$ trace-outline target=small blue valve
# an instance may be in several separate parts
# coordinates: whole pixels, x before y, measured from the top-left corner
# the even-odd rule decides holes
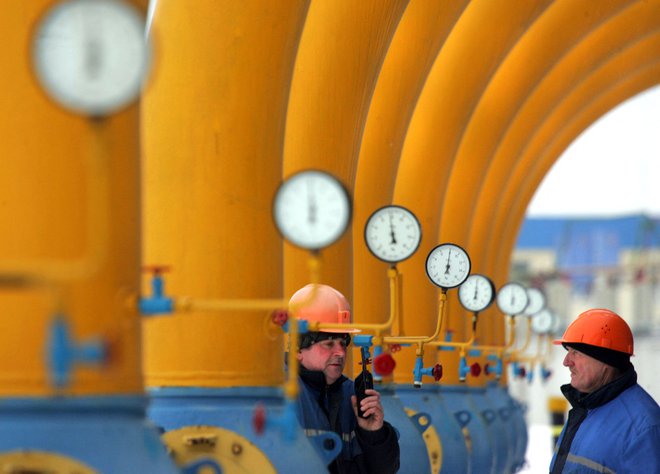
[[[492,361],[497,362],[496,363],[494,371],[496,380],[498,380],[501,378],[503,367],[502,359],[494,354],[491,354],[486,358],[490,361]]]
[[[152,271],[151,287],[152,291],[151,297],[141,297],[138,304],[140,313],[148,316],[160,314],[173,314],[174,303],[172,298],[165,296],[164,289],[164,282],[163,273],[169,270],[169,267],[159,266],[144,267],[146,271]]]
[[[68,323],[63,315],[57,314],[51,324],[47,350],[50,373],[52,382],[55,387],[62,388],[69,384],[74,364],[93,365],[100,365],[104,363],[107,357],[107,346],[101,339],[94,339],[81,343],[76,343],[72,340]]]
[[[460,359],[459,366],[459,381],[464,382],[465,382],[467,374],[470,372],[470,368],[467,363],[466,359],[463,355]]]
[[[422,377],[424,375],[433,377],[436,381],[440,380],[442,376],[442,367],[439,363],[434,366],[425,368],[424,369],[423,364],[422,356],[418,356],[416,359],[415,366],[413,372],[414,376],[413,385],[417,388],[421,388],[422,384]]]

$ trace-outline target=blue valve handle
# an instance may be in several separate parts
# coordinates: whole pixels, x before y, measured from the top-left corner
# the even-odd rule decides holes
[[[56,315],[51,325],[47,348],[48,364],[53,385],[59,388],[67,386],[70,382],[71,374],[74,364],[95,365],[100,365],[107,359],[107,348],[105,342],[99,339],[94,339],[81,343],[77,343],[72,340],[69,326],[63,315]]]
[[[471,371],[464,356],[463,355],[460,359],[459,366],[459,379],[461,382],[465,382],[467,374]]]
[[[154,272],[151,282],[151,286],[152,292],[151,296],[144,298],[140,298],[138,305],[140,313],[147,316],[161,314],[172,314],[174,306],[173,299],[164,295],[164,280],[162,276],[159,272]]]

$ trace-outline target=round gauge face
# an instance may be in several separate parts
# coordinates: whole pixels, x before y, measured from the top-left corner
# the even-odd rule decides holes
[[[426,260],[426,272],[430,280],[437,286],[446,289],[454,288],[462,284],[467,278],[469,274],[471,266],[470,258],[465,250],[459,246],[451,243],[443,243],[431,250]]]
[[[417,249],[421,241],[421,226],[415,215],[406,208],[394,205],[379,208],[369,217],[365,226],[364,235],[366,244],[371,253],[379,259],[389,263],[397,263],[410,257]]]
[[[496,299],[497,305],[502,312],[508,315],[518,315],[524,311],[528,303],[528,296],[526,288],[521,284],[514,282],[509,282],[500,288],[497,294]]]
[[[545,308],[546,300],[544,293],[540,289],[532,287],[526,289],[528,297],[528,303],[523,313],[528,316],[532,316],[540,311]]]
[[[546,308],[539,311],[532,316],[531,317],[531,326],[533,331],[538,334],[546,334],[552,331],[555,323],[555,315],[548,309]]]
[[[333,176],[325,172],[316,170],[305,170],[289,177],[279,187],[273,200],[273,214],[276,226],[284,238],[296,246],[310,250],[318,250],[328,246],[337,241],[346,230],[350,222],[352,209],[349,194],[343,185]]]
[[[33,59],[36,77],[51,98],[66,108],[89,116],[105,116],[129,104],[138,97],[147,67],[149,54],[145,37],[145,19],[133,6],[119,0],[70,0],[59,3],[48,12],[37,28],[33,42]]]
[[[479,274],[471,274],[460,286],[458,292],[459,300],[464,308],[473,312],[479,312],[491,305],[495,297],[495,288],[493,282],[486,276]]]

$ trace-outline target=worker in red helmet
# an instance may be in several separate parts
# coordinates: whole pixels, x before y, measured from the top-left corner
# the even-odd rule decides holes
[[[394,473],[398,471],[400,462],[400,450],[396,431],[384,418],[384,411],[377,390],[366,390],[366,396],[360,404],[364,417],[358,416],[357,405],[353,381],[343,375],[348,347],[351,341],[351,334],[360,331],[352,328],[340,328],[300,334],[298,351],[300,392],[297,402],[297,416],[306,434],[311,437],[327,432],[335,432],[342,441],[342,449],[328,467],[331,473]],[[350,309],[347,299],[339,292],[328,285],[307,285],[292,296],[290,306],[298,319],[323,323],[350,323]]]
[[[564,346],[568,350],[562,364],[570,369],[571,382],[561,387],[562,392],[572,406],[561,434],[550,467],[551,474],[566,472],[577,473],[660,473],[660,408],[657,403],[637,382],[637,375],[630,361],[634,347],[633,335],[627,323],[618,314],[606,309],[591,309],[580,314],[567,328],[562,338],[553,342]]]

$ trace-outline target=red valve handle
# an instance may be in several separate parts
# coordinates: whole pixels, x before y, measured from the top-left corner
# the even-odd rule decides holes
[[[266,419],[266,414],[264,406],[259,403],[255,408],[252,423],[253,421],[253,426],[254,430],[257,435],[262,435],[265,429]]]
[[[396,366],[396,362],[393,357],[389,354],[385,353],[375,357],[373,363],[373,367],[376,373],[380,375],[389,376],[393,371]]]
[[[476,377],[478,377],[481,373],[481,368],[480,364],[475,362],[470,367],[470,372],[471,376]]]
[[[272,321],[275,325],[282,326],[287,322],[289,315],[288,316],[288,311],[284,309],[277,309],[272,312],[271,317]]]
[[[443,369],[442,365],[438,364],[436,364],[433,369],[432,372],[435,381],[439,381],[442,378],[443,374]]]
[[[526,369],[524,366],[521,366],[519,369],[519,374],[518,374],[520,378],[525,378],[527,374]]]
[[[171,266],[169,265],[162,265],[154,264],[152,265],[146,265],[142,266],[142,271],[146,273],[151,273],[155,275],[160,275],[167,272],[171,271]]]

